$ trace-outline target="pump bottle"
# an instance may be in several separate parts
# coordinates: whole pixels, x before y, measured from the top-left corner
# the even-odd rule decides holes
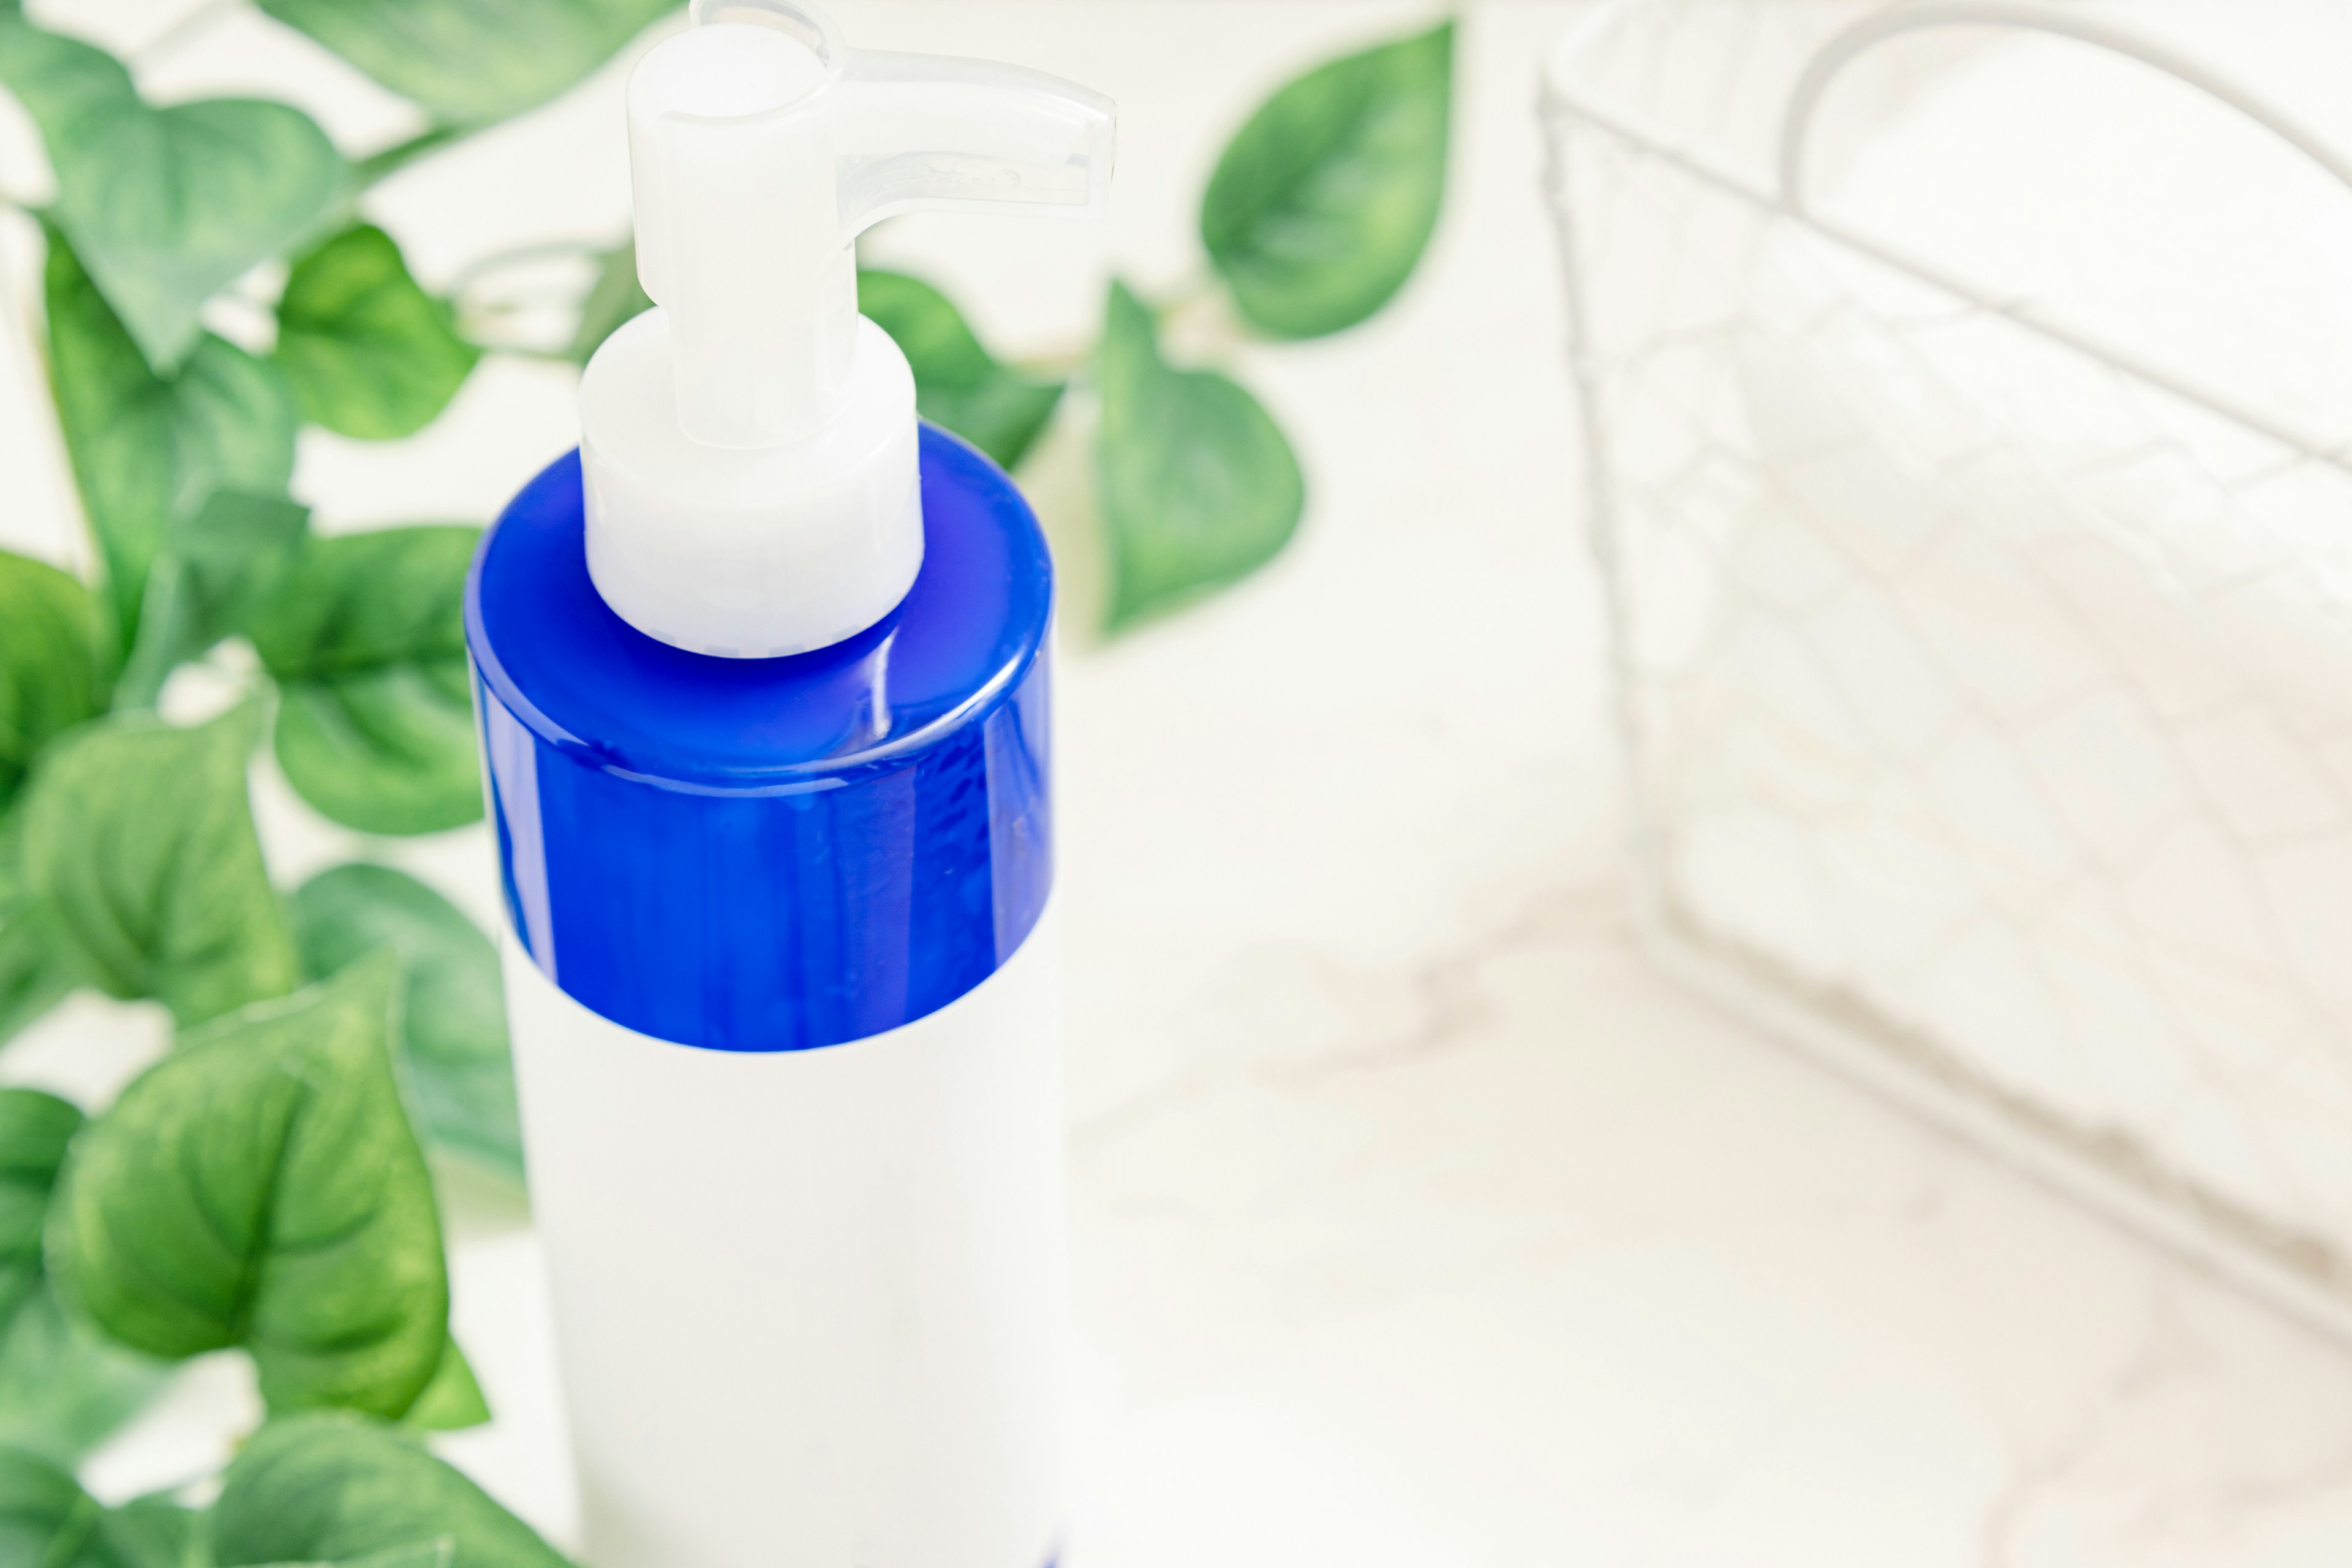
[[[602,1568],[1045,1568],[1062,1529],[1065,1294],[1059,987],[1048,740],[1051,563],[1029,508],[985,457],[916,418],[913,376],[892,340],[856,313],[853,239],[882,216],[936,208],[1083,212],[1103,202],[1110,172],[1111,104],[1077,86],[1002,65],[847,50],[821,14],[788,0],[695,0],[692,26],[644,57],[626,91],[639,271],[655,307],[613,334],[583,374],[581,447],[534,479],[487,535],[467,589],[467,628],[506,914],[504,968],[534,1216],[547,1250],[588,1561]]]

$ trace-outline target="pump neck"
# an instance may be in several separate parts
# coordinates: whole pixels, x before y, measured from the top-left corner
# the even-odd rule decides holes
[[[670,313],[680,428],[705,446],[758,449],[811,437],[832,418],[847,378],[856,321],[855,237],[885,217],[919,210],[1088,209],[1105,199],[1110,158],[1112,108],[1100,95],[1040,73],[980,61],[846,49],[823,15],[789,0],[696,0],[696,26],[652,49],[630,79],[628,110],[640,278],[648,295]]]

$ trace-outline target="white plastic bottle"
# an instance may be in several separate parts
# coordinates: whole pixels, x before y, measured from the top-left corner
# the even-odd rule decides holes
[[[1063,1130],[1048,756],[1050,562],[1026,504],[983,456],[916,419],[912,375],[895,343],[856,312],[852,239],[877,218],[919,207],[1097,205],[1109,178],[1111,106],[1086,89],[1005,66],[846,51],[821,16],[783,0],[695,4],[695,26],[648,53],[628,88],[640,277],[657,303],[600,349],[582,384],[583,447],[527,486],[487,538],[467,594],[467,629],[508,912],[506,977],[534,1215],[548,1247],[589,1562],[600,1568],[1044,1568],[1063,1524]]]

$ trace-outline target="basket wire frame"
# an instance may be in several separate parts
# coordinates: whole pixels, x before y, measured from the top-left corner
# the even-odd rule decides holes
[[[2311,516],[2352,521],[2352,463],[2342,437],[2305,428],[1811,209],[1804,175],[1816,115],[1830,87],[1885,40],[1946,27],[2028,28],[2137,59],[2230,106],[2350,186],[2352,171],[2320,140],[2190,59],[2057,5],[1625,0],[1601,6],[1555,58],[1540,104],[1586,468],[1588,527],[1611,623],[1611,682],[1627,769],[1636,922],[1668,972],[1860,1082],[2339,1342],[2352,1346],[2352,955],[2300,931],[2315,898],[2352,931],[2352,526],[2315,532]],[[2274,822],[2207,756],[2234,723],[2315,781],[2305,820]],[[1960,1002],[1969,967],[2007,1014],[1971,1021]],[[2011,796],[2012,820],[1988,824],[1969,800]],[[2308,668],[2299,681],[2276,668],[2282,637]],[[2121,757],[2140,776],[2119,788],[2098,774]],[[2315,875],[2342,858],[2336,905]],[[2181,912],[2202,908],[2217,923],[2183,932]],[[2063,403],[2071,430],[2053,440],[2047,416]]]

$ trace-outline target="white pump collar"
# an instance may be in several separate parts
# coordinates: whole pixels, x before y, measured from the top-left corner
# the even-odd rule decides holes
[[[1105,200],[1111,162],[1112,105],[1097,93],[1035,72],[978,61],[846,50],[823,15],[792,0],[694,0],[695,26],[651,49],[632,75],[627,95],[639,278],[658,307],[609,339],[583,378],[590,571],[612,607],[646,633],[698,652],[762,658],[829,645],[880,619],[910,585],[921,554],[912,380],[895,344],[856,315],[853,240],[875,221],[912,210],[1089,210]]]

